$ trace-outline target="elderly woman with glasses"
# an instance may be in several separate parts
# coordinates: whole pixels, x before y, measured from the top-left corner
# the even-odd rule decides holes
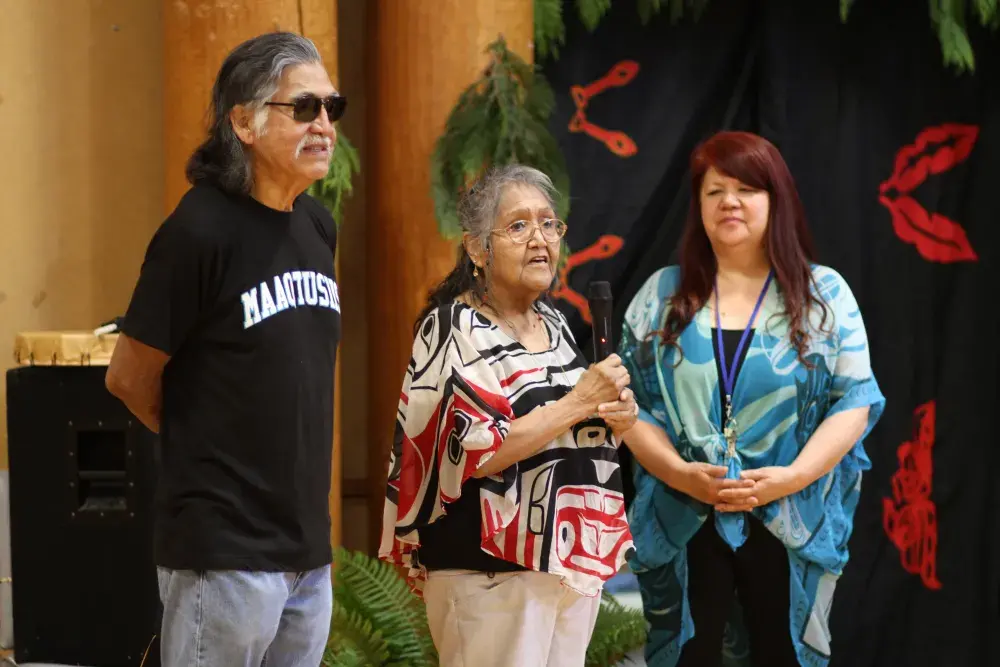
[[[416,323],[412,356],[403,380],[392,452],[380,557],[409,567],[409,575],[421,580],[431,634],[444,666],[582,666],[597,614],[603,583],[620,569],[633,548],[625,513],[617,451],[621,435],[635,423],[638,413],[626,373],[617,354],[588,368],[564,318],[545,298],[555,279],[565,223],[555,218],[551,179],[531,167],[512,165],[490,170],[464,197],[459,210],[464,234],[455,268],[431,294]]]

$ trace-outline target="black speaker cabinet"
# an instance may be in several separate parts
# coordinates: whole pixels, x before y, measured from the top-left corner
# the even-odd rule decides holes
[[[10,495],[14,654],[16,662],[44,662],[95,667],[138,667],[149,650],[143,667],[158,667],[160,606],[152,548],[152,513],[158,440],[104,387],[105,366],[22,366],[7,371],[7,401]]]

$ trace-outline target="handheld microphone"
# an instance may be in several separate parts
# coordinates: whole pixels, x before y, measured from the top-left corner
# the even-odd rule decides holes
[[[613,345],[611,331],[612,303],[612,296],[609,281],[593,281],[589,284],[588,297],[588,303],[591,315],[592,325],[594,356],[594,362],[597,363],[605,359],[612,353]]]

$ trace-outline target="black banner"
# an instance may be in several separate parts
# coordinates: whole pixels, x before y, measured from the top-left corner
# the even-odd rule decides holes
[[[884,416],[865,444],[874,466],[866,476],[851,543],[851,560],[839,584],[832,611],[833,665],[844,667],[964,666],[998,664],[988,639],[1000,633],[1000,439],[996,431],[1000,342],[998,237],[1000,177],[1000,38],[968,20],[976,61],[975,75],[946,70],[925,2],[862,0],[853,4],[848,22],[841,23],[837,0],[713,0],[699,22],[687,17],[673,27],[663,14],[644,27],[632,2],[617,2],[593,34],[578,23],[573,2],[566,2],[567,40],[558,60],[541,63],[559,104],[550,124],[568,159],[572,186],[568,241],[573,251],[557,304],[566,312],[584,349],[589,349],[590,329],[584,296],[589,280],[609,280],[615,294],[616,334],[627,302],[653,270],[677,260],[675,249],[688,205],[687,160],[696,143],[723,128],[758,132],[778,145],[795,176],[823,262],[843,274],[857,296],[868,331],[876,376],[888,401]]]

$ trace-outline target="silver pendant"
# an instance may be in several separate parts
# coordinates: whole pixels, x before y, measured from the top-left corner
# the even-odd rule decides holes
[[[726,399],[726,419],[723,434],[728,446],[728,457],[734,457],[736,452],[737,428],[737,422],[732,416],[732,412],[731,397],[727,395]]]

